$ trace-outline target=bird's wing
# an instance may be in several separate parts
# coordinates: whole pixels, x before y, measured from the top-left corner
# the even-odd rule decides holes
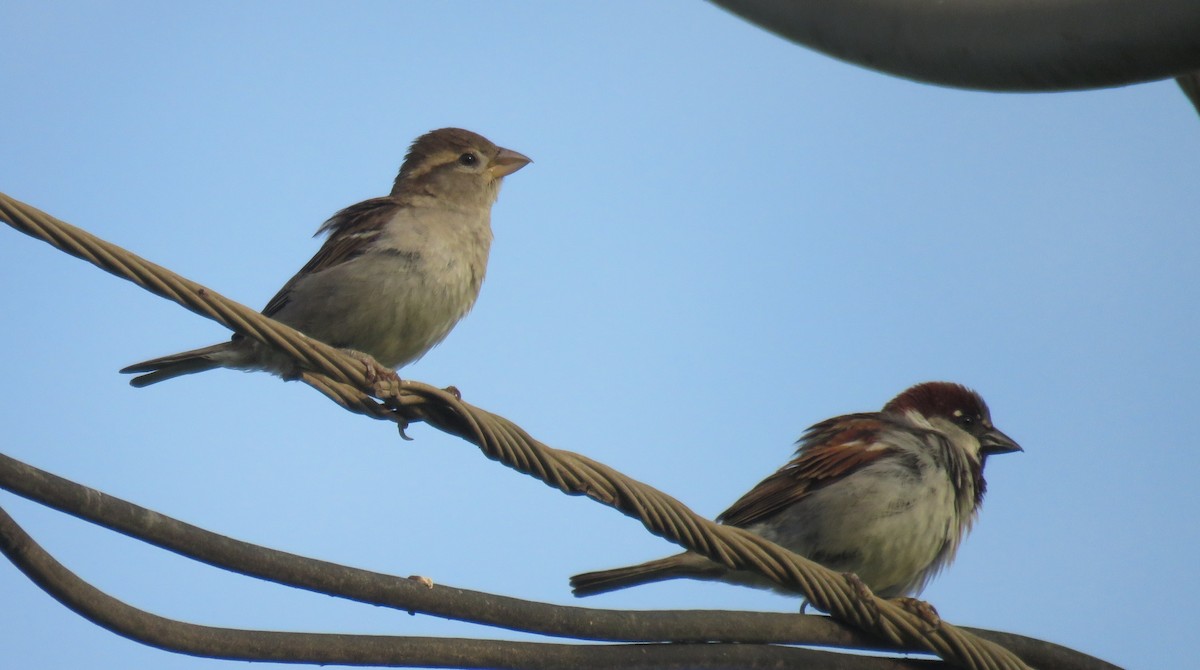
[[[717,520],[722,523],[742,527],[767,519],[783,509],[800,501],[814,490],[843,477],[895,451],[895,448],[878,439],[889,426],[878,414],[857,414],[839,417],[816,424],[801,439],[794,459],[778,471],[761,482],[720,515]]]
[[[262,313],[268,316],[274,315],[288,303],[292,288],[303,277],[318,273],[346,262],[363,254],[370,244],[382,231],[385,224],[403,204],[393,197],[380,197],[357,203],[339,211],[318,229],[317,234],[328,232],[329,236],[315,255],[280,290],[267,304]]]

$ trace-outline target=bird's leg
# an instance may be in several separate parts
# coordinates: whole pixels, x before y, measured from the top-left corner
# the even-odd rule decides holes
[[[367,384],[372,388],[372,395],[381,399],[395,398],[399,395],[401,381],[395,370],[385,367],[368,354],[350,349],[342,349],[341,351],[364,364]]]
[[[914,598],[906,597],[892,599],[898,606],[921,619],[928,627],[926,631],[928,633],[935,631],[940,627],[941,623],[940,616],[934,607],[930,603]]]
[[[880,618],[878,607],[874,594],[861,579],[856,573],[844,572],[842,576],[854,592],[861,604],[861,611],[865,614],[870,616],[872,625],[877,624]]]

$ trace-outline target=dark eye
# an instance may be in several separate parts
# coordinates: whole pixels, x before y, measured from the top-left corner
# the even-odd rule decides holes
[[[973,416],[964,414],[957,417],[957,423],[964,428],[968,428],[972,426],[978,421],[978,417]]]
[[[472,153],[468,152],[462,154],[458,159],[459,164],[466,166],[472,166],[478,162],[478,157]]]

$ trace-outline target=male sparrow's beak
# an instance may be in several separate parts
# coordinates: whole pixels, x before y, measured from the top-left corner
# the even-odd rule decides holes
[[[1023,451],[1023,448],[1011,438],[998,429],[993,428],[980,437],[981,451],[983,455],[991,455],[1009,453]]]
[[[518,152],[507,149],[501,148],[488,170],[491,174],[493,179],[498,179],[510,174],[520,169],[531,162],[531,159]]]

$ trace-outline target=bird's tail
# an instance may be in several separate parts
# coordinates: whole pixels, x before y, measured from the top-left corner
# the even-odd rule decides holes
[[[229,342],[219,344],[136,363],[119,370],[123,374],[146,373],[129,380],[132,386],[140,388],[179,376],[210,370],[222,366],[221,358],[225,358],[230,348]]]
[[[676,555],[635,565],[600,571],[579,574],[569,578],[573,594],[577,597],[584,597],[653,582],[679,578],[708,579],[715,579],[726,572],[725,568],[697,554],[686,552]]]

